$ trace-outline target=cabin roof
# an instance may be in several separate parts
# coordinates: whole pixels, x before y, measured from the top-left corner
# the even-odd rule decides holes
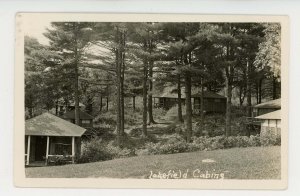
[[[269,101],[253,106],[255,107],[253,108],[271,108],[280,109],[281,107],[281,99],[277,99]]]
[[[65,99],[60,98],[58,101],[57,105],[60,106],[66,106],[66,104],[64,100]],[[69,102],[68,106],[73,106],[74,107],[75,106],[75,102],[74,101],[70,101],[72,102]],[[85,105],[83,103],[79,102],[79,107],[84,107]]]
[[[46,136],[72,136],[79,137],[83,135],[86,130],[86,129],[67,121],[52,114],[48,113],[44,113],[40,115],[25,121],[25,135]]]
[[[203,95],[204,93],[204,98],[215,98],[226,99],[226,97],[210,91],[204,91]],[[191,96],[193,97],[201,97],[201,93],[196,93]]]
[[[281,110],[278,110],[273,112],[267,113],[256,117],[254,117],[258,119],[271,120],[276,120],[281,119]]]
[[[81,110],[79,110],[79,119],[86,120],[92,120],[94,117],[87,113]],[[75,119],[75,110],[72,110],[67,112],[61,116],[64,119]]]
[[[225,99],[227,98],[223,96],[213,92],[209,91],[204,91],[204,98],[216,98]],[[158,97],[158,98],[162,97],[167,98],[178,98],[178,94],[175,92],[164,92],[163,94],[159,95],[153,95],[153,97]],[[201,97],[201,93],[194,93],[193,92],[192,97]],[[185,99],[186,97],[185,98],[185,93],[182,93],[181,98]]]

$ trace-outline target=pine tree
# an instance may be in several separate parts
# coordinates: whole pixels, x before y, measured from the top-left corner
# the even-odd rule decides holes
[[[67,79],[73,79],[74,88],[75,112],[75,124],[79,125],[79,95],[80,97],[79,90],[79,67],[83,59],[84,54],[86,47],[90,40],[91,28],[90,23],[80,22],[51,22],[52,27],[51,29],[47,29],[47,33],[43,34],[50,40],[50,45],[52,50],[59,52],[63,58],[61,64],[67,69],[69,69],[70,77]]]

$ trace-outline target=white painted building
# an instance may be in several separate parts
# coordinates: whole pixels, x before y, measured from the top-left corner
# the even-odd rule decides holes
[[[261,128],[260,135],[263,136],[271,136],[269,135],[280,136],[281,134],[281,110],[279,110],[272,112],[268,113],[255,117],[256,118],[261,120]]]

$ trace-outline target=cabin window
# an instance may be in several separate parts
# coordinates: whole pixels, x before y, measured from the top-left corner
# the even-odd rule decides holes
[[[71,155],[72,153],[72,138],[70,137],[53,137],[49,140],[51,140],[50,149],[50,155]]]
[[[90,122],[90,120],[82,120],[82,123],[85,124],[89,124]]]
[[[82,120],[82,124],[90,124],[90,120]]]

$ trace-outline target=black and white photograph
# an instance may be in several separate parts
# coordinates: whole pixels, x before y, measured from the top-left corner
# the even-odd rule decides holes
[[[287,80],[288,60],[288,18],[283,16],[202,15],[158,14],[108,14],[20,13],[16,16],[16,95],[15,106],[18,111],[15,132],[15,180],[19,186],[82,187],[119,188],[123,187],[140,188],[180,188],[283,189],[287,186],[288,85]]]

